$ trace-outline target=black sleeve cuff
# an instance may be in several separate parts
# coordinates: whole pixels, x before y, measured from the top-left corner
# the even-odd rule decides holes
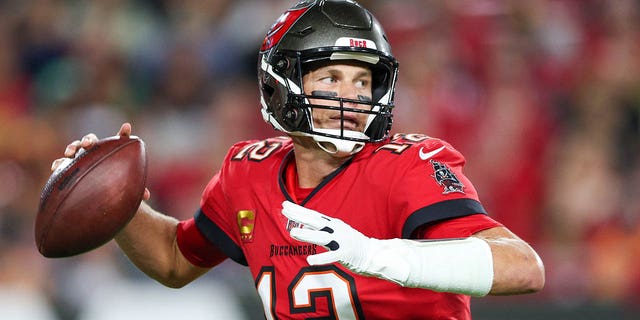
[[[248,264],[241,248],[221,229],[202,212],[202,209],[199,209],[194,216],[196,226],[209,241],[215,245],[230,258],[241,265],[247,266]]]
[[[424,225],[448,219],[466,216],[474,214],[487,214],[481,203],[476,200],[466,198],[468,199],[456,199],[439,202],[420,209],[411,214],[405,222],[402,232],[402,238],[409,239],[415,230]]]

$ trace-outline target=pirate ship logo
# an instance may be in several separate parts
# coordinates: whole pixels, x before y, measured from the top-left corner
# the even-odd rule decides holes
[[[464,186],[453,172],[445,165],[439,162],[432,160],[430,160],[434,170],[434,174],[432,176],[440,186],[444,188],[443,194],[447,194],[455,192],[462,193],[464,194]]]

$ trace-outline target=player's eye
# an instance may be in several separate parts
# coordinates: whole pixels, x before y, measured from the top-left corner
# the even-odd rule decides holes
[[[320,81],[321,82],[325,84],[333,84],[337,82],[337,79],[333,76],[326,76],[328,77],[321,78]]]
[[[367,88],[369,81],[365,80],[358,80],[355,82],[355,86],[358,88]]]

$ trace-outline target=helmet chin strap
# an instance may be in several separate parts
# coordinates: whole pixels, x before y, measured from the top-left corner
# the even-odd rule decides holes
[[[312,135],[313,139],[321,149],[335,157],[343,157],[352,155],[362,150],[365,144],[362,142],[346,140],[335,138],[318,135]],[[343,136],[351,138],[366,139],[370,138],[363,133],[356,131],[344,130]],[[317,132],[335,135],[340,135],[340,129],[315,129]]]

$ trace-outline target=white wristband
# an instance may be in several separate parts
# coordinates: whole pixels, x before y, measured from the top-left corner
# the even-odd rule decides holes
[[[490,246],[486,241],[473,237],[460,239],[428,241],[397,239],[383,240],[371,239],[370,246],[378,253],[371,256],[363,273],[386,279],[404,286],[430,289],[436,291],[457,293],[475,296],[484,296],[490,292],[493,281],[493,259]]]

